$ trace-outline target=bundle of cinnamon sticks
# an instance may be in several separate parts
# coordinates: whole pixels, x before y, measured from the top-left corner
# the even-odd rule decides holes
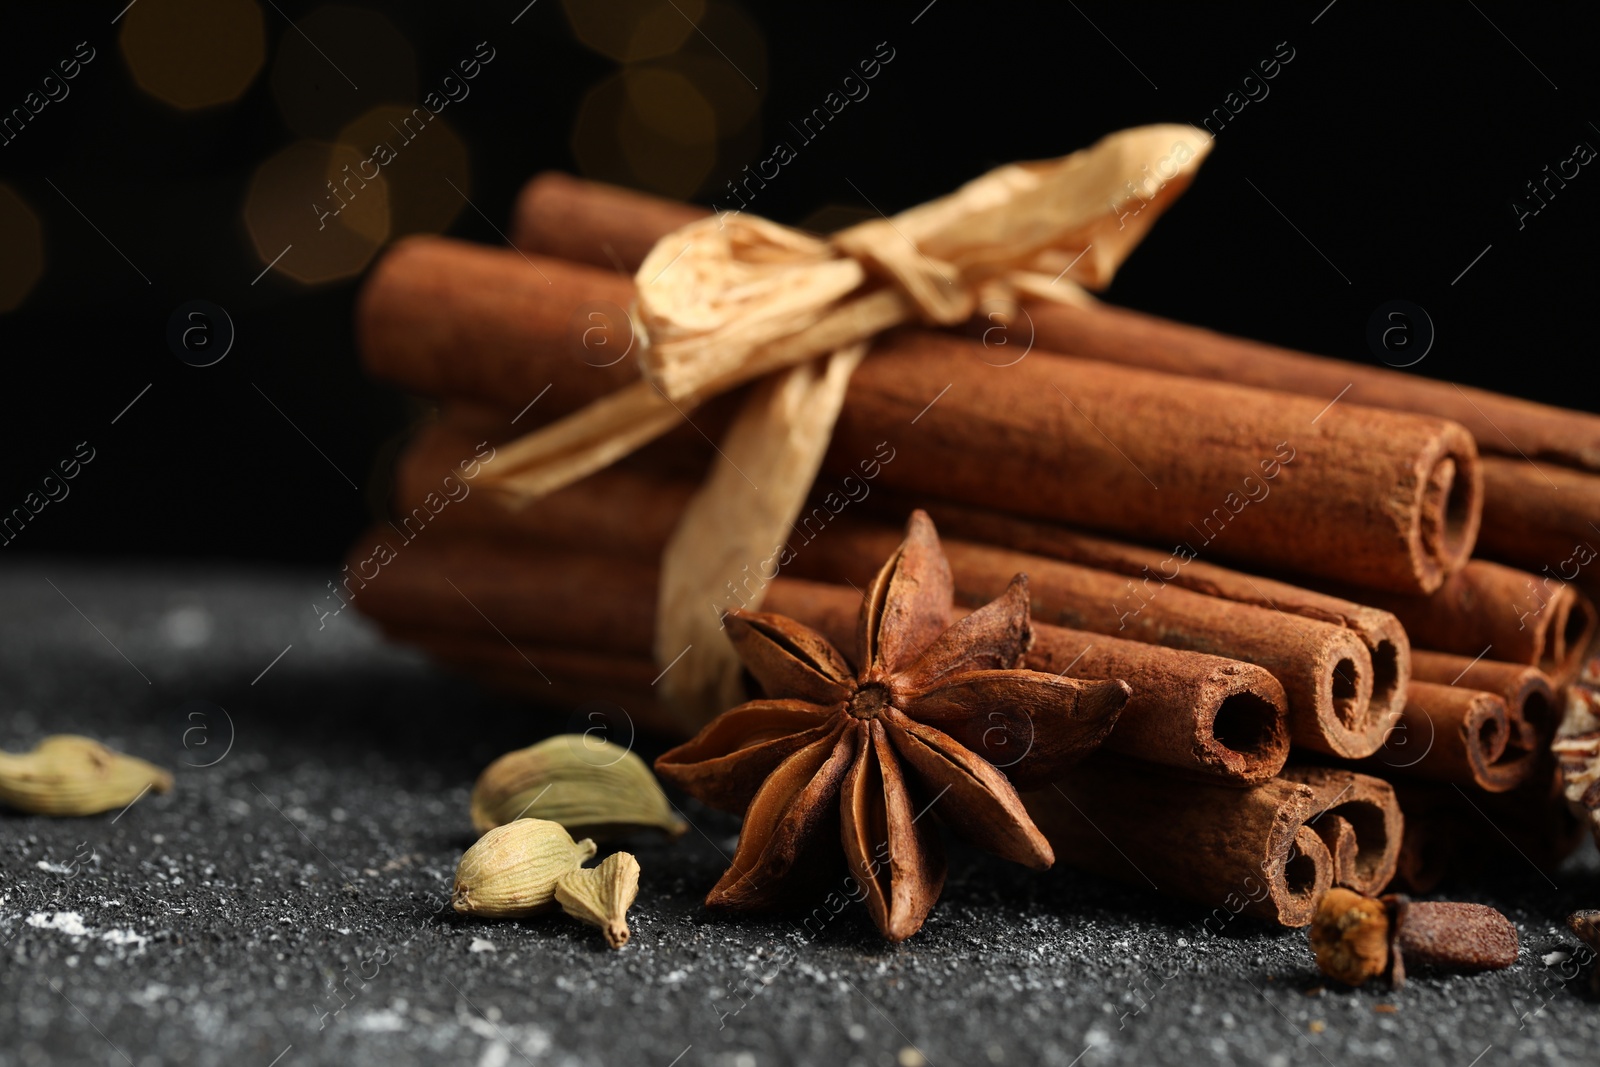
[[[1107,307],[1027,306],[1037,335],[1022,358],[963,332],[903,328],[880,339],[852,379],[826,462],[790,540],[704,595],[707,613],[753,607],[790,616],[850,648],[859,601],[913,506],[933,515],[954,575],[958,605],[976,609],[1026,571],[1038,636],[1026,666],[1075,678],[1125,680],[1133,693],[1104,748],[1068,778],[1025,798],[1064,861],[1202,901],[1219,924],[1241,914],[1302,926],[1330,884],[1375,893],[1394,881],[1421,891],[1472,859],[1463,843],[1511,840],[1544,863],[1557,863],[1578,840],[1557,796],[1548,745],[1597,623],[1574,552],[1600,514],[1600,419],[1271,348]],[[389,634],[495,686],[545,702],[615,702],[642,728],[680,737],[688,725],[654,698],[658,559],[709,465],[736,395],[684,411],[683,426],[615,466],[519,509],[472,481],[478,470],[515,468],[514,437],[638,379],[631,273],[660,238],[702,211],[559,175],[541,176],[519,198],[510,251],[427,237],[399,243],[373,271],[358,306],[359,348],[372,375],[441,402],[398,461],[390,513],[353,548],[341,591]],[[1470,818],[1495,824],[1461,835]]]

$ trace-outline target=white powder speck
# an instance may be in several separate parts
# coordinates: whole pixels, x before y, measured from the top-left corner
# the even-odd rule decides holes
[[[393,1032],[405,1029],[406,1024],[404,1019],[394,1011],[386,1009],[357,1016],[354,1020],[354,1024],[357,1029],[370,1032]]]
[[[149,942],[147,937],[130,930],[119,930],[113,929],[105,932],[100,935],[101,940],[114,945],[123,946],[131,946],[137,949],[142,949]]]
[[[71,874],[75,868],[70,866],[61,864],[57,864],[42,860],[35,863],[37,869],[50,873],[57,874]]]
[[[492,941],[482,938],[474,937],[469,946],[469,951],[473,953],[490,953],[497,952],[497,947]]]
[[[59,930],[71,936],[86,936],[89,930],[83,925],[81,915],[76,912],[36,912],[28,917],[27,924],[35,928]]]
[[[101,932],[92,931],[84,925],[81,914],[76,912],[41,912],[30,915],[26,921],[29,926],[39,929],[53,929],[74,938],[91,938],[100,940],[112,945],[142,950],[148,942],[148,937],[131,930],[114,929]]]

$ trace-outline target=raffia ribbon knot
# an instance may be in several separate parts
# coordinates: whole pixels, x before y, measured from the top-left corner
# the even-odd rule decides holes
[[[725,214],[696,221],[660,239],[637,271],[636,328],[642,337],[641,380],[502,449],[495,482],[519,506],[601,469],[676,426],[698,402],[759,378],[719,448],[721,456],[685,513],[662,558],[656,633],[664,699],[693,729],[741,699],[738,661],[722,634],[724,589],[782,546],[818,472],[852,373],[875,335],[905,322],[956,325],[993,300],[1005,314],[1020,296],[1069,301],[1090,300],[1084,289],[1102,289],[1163,210],[1186,188],[1210,146],[1210,136],[1190,126],[1159,125],[1125,130],[1061,159],[1001,166],[952,193],[888,218],[868,221],[824,240],[754,216]]]

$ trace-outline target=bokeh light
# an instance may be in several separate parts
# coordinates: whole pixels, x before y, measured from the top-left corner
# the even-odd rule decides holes
[[[644,126],[652,132],[681,145],[696,145],[714,142],[719,134],[714,110],[708,99],[692,81],[676,71],[653,65],[627,68],[622,75],[628,107]]]
[[[567,3],[566,7],[575,35],[597,50],[627,62],[625,66],[587,92],[575,116],[571,145],[580,170],[589,177],[690,199],[703,189],[719,162],[743,161],[761,151],[759,115],[767,69],[766,46],[759,27],[738,8],[722,3],[700,3],[691,8],[629,4],[605,6],[608,22],[595,15],[596,4]],[[667,11],[678,21],[671,34],[657,18]]]
[[[414,233],[439,233],[448,227],[465,205],[464,196],[471,196],[470,168],[466,146],[442,116],[433,116],[419,129],[411,107],[388,103],[370,110],[339,131],[338,143],[373,164],[363,163],[359,173],[370,174],[379,163],[388,195],[390,238]],[[327,176],[337,182],[343,178],[343,161]]]
[[[695,29],[705,10],[704,0],[673,0],[669,4],[656,0],[612,0],[603,4],[591,0],[562,0],[564,11],[575,36],[588,47],[619,62],[627,63],[669,54],[680,48]]]
[[[368,155],[347,146],[301,140],[264,161],[254,172],[245,198],[244,221],[262,266],[275,262],[272,270],[311,285],[350,277],[362,271],[391,233],[387,184],[381,171],[369,180],[364,175],[373,172],[361,166]]]
[[[286,123],[300,137],[333,141],[342,128],[372,108],[389,101],[414,101],[420,99],[413,47],[388,19],[374,11],[330,4],[299,19],[281,38],[269,78],[273,93]]]
[[[146,92],[172,106],[187,110],[226,104],[239,98],[261,70],[265,57],[264,15],[254,0],[161,0],[132,5],[121,22],[119,44],[135,83]]]
[[[43,243],[41,226],[35,213],[10,186],[0,183],[0,313],[10,312],[19,306],[31,291],[43,271]]]
[[[646,189],[676,198],[690,198],[709,174],[717,158],[715,116],[710,103],[686,78],[662,71],[660,77],[645,77],[645,87],[666,88],[671,94],[670,103],[651,109],[652,118],[669,129],[657,129],[640,114],[628,85],[641,74],[627,68],[591,89],[580,104],[574,123],[572,148],[582,174],[596,179]],[[683,117],[668,121],[666,113],[669,106],[684,113]]]

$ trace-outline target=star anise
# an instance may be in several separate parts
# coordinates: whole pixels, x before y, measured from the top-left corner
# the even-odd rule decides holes
[[[1086,682],[1019,668],[1032,639],[1026,576],[1019,573],[1002,596],[952,625],[952,576],[930,519],[920,509],[911,516],[906,539],[875,579],[860,611],[855,671],[821,634],[782,615],[739,612],[729,617],[728,631],[744,664],[767,694],[722,714],[692,739],[656,760],[661,776],[711,806],[746,814],[733,863],[707,897],[707,905],[746,909],[776,905],[809,862],[796,862],[834,826],[833,804],[845,859],[877,927],[890,940],[902,940],[919,930],[943,887],[946,859],[930,813],[960,836],[1004,858],[1041,870],[1053,864],[1053,850],[1027,814],[1016,791],[1059,779],[1065,767],[1093,750],[1108,733],[1131,691],[1122,681]]]

